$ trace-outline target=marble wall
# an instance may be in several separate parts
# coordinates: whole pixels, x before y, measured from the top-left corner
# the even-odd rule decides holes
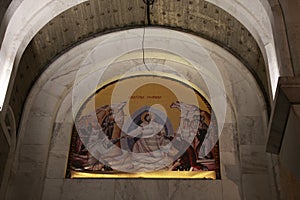
[[[9,154],[10,147],[8,142],[6,138],[3,130],[1,126],[0,127],[0,180],[3,180],[4,176],[5,169],[7,161],[7,158]],[[0,182],[0,189],[3,185],[3,182]]]
[[[300,63],[300,57],[299,59],[300,51],[300,47],[299,49],[300,43],[299,36],[300,30],[300,26],[298,18],[298,13],[300,6],[300,1],[298,0],[288,0],[282,1],[284,0],[279,0],[284,17],[285,23],[286,32],[288,40],[290,54],[290,58],[292,63],[293,68],[294,76],[299,76],[300,74],[300,67],[299,69]],[[286,52],[282,52],[283,55]]]
[[[298,130],[300,117],[297,114],[297,109],[299,112],[299,105],[295,106],[292,106],[287,124],[279,156],[279,160],[280,172],[282,188],[282,194],[284,199],[300,199],[300,190],[299,192],[300,184],[300,174],[299,170],[300,166],[300,160],[298,159],[300,152],[299,144],[300,138],[299,132]]]
[[[227,107],[224,127],[220,139],[221,180],[143,179],[66,179],[65,174],[68,157],[71,133],[73,125],[72,108],[72,86],[80,63],[97,41],[95,39],[73,49],[62,56],[45,71],[33,88],[27,101],[22,119],[13,167],[6,196],[7,199],[88,199],[181,199],[185,198],[210,199],[278,199],[275,186],[272,180],[273,174],[271,161],[265,150],[266,130],[266,108],[263,97],[250,72],[237,60],[227,52],[214,45],[209,44],[209,50],[223,77],[226,91]]]

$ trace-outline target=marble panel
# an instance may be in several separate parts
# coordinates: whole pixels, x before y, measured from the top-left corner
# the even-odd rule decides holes
[[[230,180],[234,182],[235,183],[239,183],[241,179],[241,173],[240,166],[238,165],[221,165],[221,176],[222,180]]]
[[[264,122],[263,121],[262,116],[239,116],[238,121],[239,121],[238,125],[239,135],[240,144],[243,145],[251,145],[249,144],[258,145],[262,145],[266,144],[266,138],[263,126],[264,126]]]
[[[51,116],[53,112],[54,111],[56,110],[58,105],[57,106],[58,99],[59,98],[55,97],[43,90],[41,90],[36,96],[36,97],[33,102],[31,111],[40,115]]]
[[[203,78],[197,70],[197,69],[192,66],[189,66],[188,63],[185,63],[185,60],[174,61],[172,60],[166,60],[165,65],[172,68],[170,69],[172,70],[163,69],[161,70],[167,73],[176,74],[178,74],[182,76],[187,80],[191,82],[200,88],[201,88],[201,91],[205,93],[207,95],[209,94],[206,83],[205,82]]]
[[[230,101],[228,97],[227,100],[227,105],[226,110],[225,123],[234,123],[232,124],[236,123],[236,121],[234,111]]]
[[[63,182],[63,179],[45,179],[44,185],[43,189],[42,200],[57,200],[61,199]]]
[[[50,151],[65,151],[65,152],[69,151],[70,143],[71,140],[70,140],[72,133],[73,124],[67,123],[55,123],[54,126],[53,133],[51,138]]]
[[[277,174],[279,177],[277,180],[280,184],[279,192],[280,190],[281,199],[298,199],[300,198],[295,198],[295,196],[298,192],[299,196],[300,194],[299,190],[300,186],[300,181],[296,178],[294,173],[289,170],[285,164],[284,162],[279,161],[279,165],[278,167]]]
[[[231,123],[225,123],[223,127],[219,141],[220,147],[220,152],[232,152],[236,151],[236,141],[238,141],[234,139],[236,139],[236,128],[234,127],[235,125]]]
[[[70,90],[69,93],[65,96],[63,101],[60,106],[59,110],[56,117],[55,121],[59,123],[73,123],[74,120],[73,119],[72,102],[72,93]]]
[[[110,199],[115,199],[115,180],[113,179],[65,179],[63,184],[61,200],[84,200],[88,199],[89,200]]]
[[[224,165],[235,165],[239,162],[238,153],[236,152],[220,152],[220,162]]]
[[[29,172],[18,172],[18,173],[11,177],[8,188],[6,199],[12,200],[29,199],[39,199],[39,197],[41,189],[41,180],[40,173],[34,174],[33,172],[27,173]]]
[[[63,179],[65,177],[66,167],[67,169],[68,156],[68,152],[62,151],[64,152],[51,152],[49,153],[49,157],[47,165],[47,169],[46,176],[48,178],[53,178],[57,179],[59,178]]]
[[[214,199],[218,200],[222,199],[222,185],[221,180],[170,180],[169,183],[169,199],[175,200],[190,199],[208,199],[212,200]]]
[[[211,104],[212,107],[215,112],[216,117],[219,125],[226,123],[227,111],[227,103],[228,98],[227,98],[224,90],[223,92],[221,88],[213,87],[215,88],[211,88],[211,91],[215,91],[212,95],[210,100]],[[221,128],[220,126],[219,129]]]
[[[293,106],[292,104],[292,109],[299,120],[300,120],[300,105],[294,104]]]
[[[168,199],[169,191],[169,180],[165,180],[161,179],[162,180],[154,179],[117,179],[116,182],[115,199],[118,200],[125,200],[129,199],[133,200],[146,199],[161,200]]]
[[[238,200],[242,199],[241,186],[241,185],[234,182],[230,180],[222,180],[222,186],[223,200]]]
[[[72,68],[67,70],[63,73],[61,73],[61,72],[52,76],[51,81],[52,81],[62,86],[64,86],[68,88],[69,87],[72,85],[75,79],[78,69],[76,68]]]
[[[49,146],[47,145],[22,145],[20,149],[19,162],[28,162],[39,163],[46,162],[48,151]]]
[[[26,131],[24,135],[22,143],[25,144],[29,144],[44,145],[49,144],[50,139],[50,135],[49,130],[51,130],[52,126],[52,120],[51,116],[45,116],[31,113],[29,116],[26,126]]]
[[[43,170],[46,165],[46,160],[42,160],[44,161],[37,162],[27,161],[23,161],[18,163],[14,163],[18,166],[15,167],[17,172],[26,173],[38,174]]]
[[[233,102],[234,102],[235,90],[234,85],[241,84],[247,84],[247,80],[252,79],[253,79],[252,74],[250,73],[248,69],[244,68],[242,63],[238,60],[234,59],[232,59],[230,54],[225,54],[229,52],[227,52],[223,54],[221,54],[216,51],[211,54],[211,55],[218,66],[218,70],[219,69],[221,74],[222,74],[223,81],[225,88],[227,97]]]
[[[234,99],[236,110],[240,117],[241,115],[248,116],[257,116],[261,114],[266,109],[264,105],[261,105],[261,104],[258,97],[251,86],[245,81],[241,81],[241,82],[232,85],[234,93]]]
[[[280,153],[279,155],[280,163],[281,165],[286,167],[287,170],[291,172],[296,179],[300,181],[300,170],[299,172],[300,165],[300,161],[299,157],[300,151],[299,141],[300,141],[299,127],[299,123],[300,121],[296,114],[293,110],[291,110],[289,116],[286,126],[285,131],[281,145]]]
[[[241,169],[243,174],[264,174],[268,173],[268,163],[265,145],[241,145],[240,148],[241,165]]]
[[[56,82],[50,80],[43,85],[43,89],[42,90],[48,93],[48,94],[58,98],[62,96],[64,92],[67,88],[67,87]]]
[[[244,174],[242,178],[243,191],[244,195],[244,199],[248,200],[261,200],[272,199],[272,194],[270,188],[268,175],[264,175]]]

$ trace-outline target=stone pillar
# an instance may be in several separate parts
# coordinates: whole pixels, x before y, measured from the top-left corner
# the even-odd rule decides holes
[[[9,176],[10,160],[12,147],[12,143],[13,143],[11,135],[9,134],[9,130],[5,122],[5,117],[3,117],[3,113],[0,113],[0,199],[3,199],[6,191],[6,188]]]
[[[280,4],[282,8],[284,20],[285,20],[286,30],[291,57],[293,67],[295,76],[299,76],[300,74],[300,36],[300,29],[299,16],[300,4],[300,0],[279,0]]]
[[[281,187],[280,188],[281,198],[286,199],[300,199],[300,174],[299,170],[300,166],[299,153],[300,155],[300,147],[299,143],[300,139],[300,132],[299,128],[300,120],[300,77],[281,77],[278,84],[277,91],[268,130],[269,136],[267,146],[267,151],[274,154],[278,154],[279,161],[278,164],[279,179],[277,179]]]

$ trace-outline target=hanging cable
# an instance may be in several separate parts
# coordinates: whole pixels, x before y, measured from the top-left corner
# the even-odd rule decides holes
[[[143,0],[143,1],[147,6],[147,10],[146,8],[147,12],[147,20],[149,27],[151,25],[150,14],[150,5],[153,5],[154,4],[154,0]]]
[[[144,25],[143,34],[142,43],[143,63],[147,70],[150,71],[150,70],[145,61],[145,47],[144,49],[145,38],[146,22],[146,16],[147,18],[147,23],[149,27],[151,25],[150,12],[150,5],[153,5],[154,1],[155,0],[143,0],[143,2],[147,5],[147,9],[145,9],[144,20]]]
[[[145,62],[145,50],[144,46],[145,34],[145,28],[146,30],[145,25],[143,31],[142,46],[142,52],[143,56],[142,54],[143,62],[143,63],[148,71],[150,71],[150,70],[146,63]]]

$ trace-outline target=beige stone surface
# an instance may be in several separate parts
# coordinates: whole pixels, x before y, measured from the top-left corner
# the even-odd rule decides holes
[[[221,160],[221,180],[145,180],[135,179],[131,180],[97,179],[64,179],[68,155],[69,145],[72,128],[72,100],[73,91],[67,85],[73,83],[75,76],[72,71],[72,65],[76,66],[77,61],[71,62],[73,55],[75,60],[80,51],[79,46],[77,53],[64,55],[54,63],[49,68],[38,82],[28,99],[27,105],[27,112],[23,116],[46,116],[40,120],[35,117],[30,117],[23,122],[23,127],[19,143],[26,142],[17,149],[21,154],[15,157],[19,161],[18,166],[23,166],[24,172],[16,170],[10,181],[8,196],[14,199],[18,199],[19,195],[11,193],[21,187],[20,194],[28,198],[41,197],[45,199],[52,197],[63,199],[86,199],[92,192],[93,198],[124,199],[132,198],[134,199],[163,197],[169,199],[181,199],[185,197],[203,197],[211,199],[230,198],[239,198],[239,196],[246,195],[244,192],[247,187],[252,187],[252,179],[245,185],[241,184],[246,173],[255,176],[262,174],[268,174],[268,167],[270,163],[264,157],[263,145],[255,145],[256,139],[263,131],[266,124],[262,123],[253,127],[248,119],[262,119],[265,111],[262,96],[257,85],[249,82],[254,80],[250,73],[243,73],[243,65],[236,60],[235,67],[230,67],[229,59],[235,60],[226,52],[222,53],[221,48],[211,45],[207,45],[219,56],[219,66],[222,71],[221,75],[235,81],[233,77],[238,74],[244,79],[240,82],[227,82],[224,87],[228,101],[223,110],[224,122],[226,122],[223,128],[220,142]],[[32,187],[22,185],[24,176],[33,182]],[[34,140],[27,140],[26,137],[33,137],[39,133],[44,135],[38,137]],[[225,193],[223,188],[232,188],[232,194]],[[152,59],[151,62],[167,63],[159,59]],[[190,80],[196,80],[195,74],[189,73]],[[240,142],[246,140],[250,143],[245,145]],[[120,61],[119,64],[125,64],[130,61]],[[33,186],[38,193],[32,194]],[[36,127],[42,127],[46,131],[42,131]],[[97,64],[97,57],[92,61]],[[52,88],[51,81],[56,81]],[[247,104],[248,111],[243,107]],[[169,66],[175,62],[168,62]],[[248,98],[243,98],[246,93]],[[239,133],[244,130],[244,135]],[[254,127],[258,131],[252,131]],[[53,191],[52,195],[47,191]],[[246,103],[253,99],[250,104]],[[59,88],[56,90],[56,83]],[[31,173],[35,169],[35,173]]]
[[[216,200],[218,199],[222,199],[222,182],[219,180],[203,180],[205,181],[197,180],[170,180],[169,183],[169,199],[174,199],[174,200],[199,198]]]

